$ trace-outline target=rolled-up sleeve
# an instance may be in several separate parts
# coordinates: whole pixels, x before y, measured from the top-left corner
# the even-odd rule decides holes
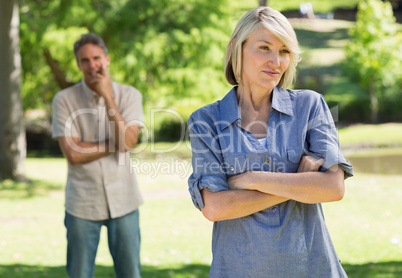
[[[308,153],[319,158],[324,158],[324,163],[321,168],[320,171],[324,172],[334,165],[339,165],[343,170],[345,174],[345,179],[349,177],[353,176],[353,167],[344,157],[341,152],[337,131],[329,108],[325,100],[320,94],[313,111],[312,118],[309,120],[307,133]]]
[[[199,118],[197,119],[193,113],[188,122],[188,126],[192,150],[192,162],[193,172],[188,181],[189,190],[193,203],[198,209],[202,209],[205,206],[201,195],[201,189],[206,189],[212,192],[216,192],[229,189],[227,184],[227,180],[223,164],[223,160],[219,143],[219,139],[212,122]]]

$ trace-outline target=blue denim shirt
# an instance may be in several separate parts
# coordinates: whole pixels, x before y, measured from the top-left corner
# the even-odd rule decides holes
[[[235,87],[221,100],[201,108],[194,112],[188,121],[192,150],[192,160],[193,172],[188,181],[190,194],[196,207],[202,209],[204,205],[200,191],[204,188],[213,192],[228,190],[227,177],[249,171],[265,171],[289,173],[297,172],[301,157],[306,154],[326,159],[320,171],[324,171],[337,164],[345,171],[345,178],[353,175],[351,166],[341,154],[336,129],[329,109],[322,95],[309,90],[286,90],[282,88],[274,88],[267,135],[267,143],[264,147],[254,136],[240,126],[241,117],[238,107]],[[245,217],[229,220],[214,222],[212,245],[213,259],[209,277],[223,278],[266,277],[320,277],[347,277],[336,254],[326,227],[321,204],[307,204],[290,200]]]

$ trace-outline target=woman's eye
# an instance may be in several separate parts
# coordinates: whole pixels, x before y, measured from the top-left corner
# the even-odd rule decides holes
[[[290,54],[290,51],[286,49],[285,49],[281,51],[281,53],[286,54]]]
[[[267,46],[260,46],[261,51],[262,50],[266,50],[265,51],[269,50],[269,47]]]

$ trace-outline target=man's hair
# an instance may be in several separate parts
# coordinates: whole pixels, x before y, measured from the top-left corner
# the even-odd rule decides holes
[[[296,74],[296,67],[299,61],[300,50],[295,32],[293,28],[285,16],[279,12],[269,7],[261,6],[246,13],[239,21],[228,44],[225,57],[225,75],[228,82],[232,85],[237,85],[241,82],[242,60],[242,49],[248,38],[259,28],[263,28],[269,31],[282,42],[284,43],[290,52],[290,65],[282,76],[278,86],[281,87],[288,87],[293,84]]]
[[[93,33],[89,33],[81,35],[80,39],[75,42],[74,45],[74,52],[76,59],[78,58],[77,55],[78,52],[81,47],[87,44],[92,44],[97,46],[101,48],[104,52],[105,56],[108,56],[108,51],[106,46],[102,38],[97,35]]]

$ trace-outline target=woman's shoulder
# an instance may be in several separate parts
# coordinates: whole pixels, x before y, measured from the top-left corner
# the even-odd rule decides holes
[[[290,98],[293,102],[297,103],[298,106],[305,107],[314,107],[318,105],[319,106],[325,102],[323,95],[315,91],[307,89],[303,89],[293,90],[288,89],[287,91],[288,91]]]
[[[210,104],[204,106],[194,111],[190,116],[189,121],[202,120],[208,122],[215,123],[221,120],[221,117],[226,117],[232,114],[236,108],[237,112],[237,104],[235,88],[234,86],[222,99]]]
[[[219,120],[219,114],[220,116],[219,109],[219,102],[221,101],[216,101],[216,102],[206,105],[194,111],[189,118],[189,124],[194,122],[201,121],[208,123],[212,123]]]
[[[314,101],[318,100],[322,98],[322,94],[319,93],[315,91],[307,89],[296,89],[298,90],[287,89],[288,92],[291,98],[296,99],[300,99]]]

